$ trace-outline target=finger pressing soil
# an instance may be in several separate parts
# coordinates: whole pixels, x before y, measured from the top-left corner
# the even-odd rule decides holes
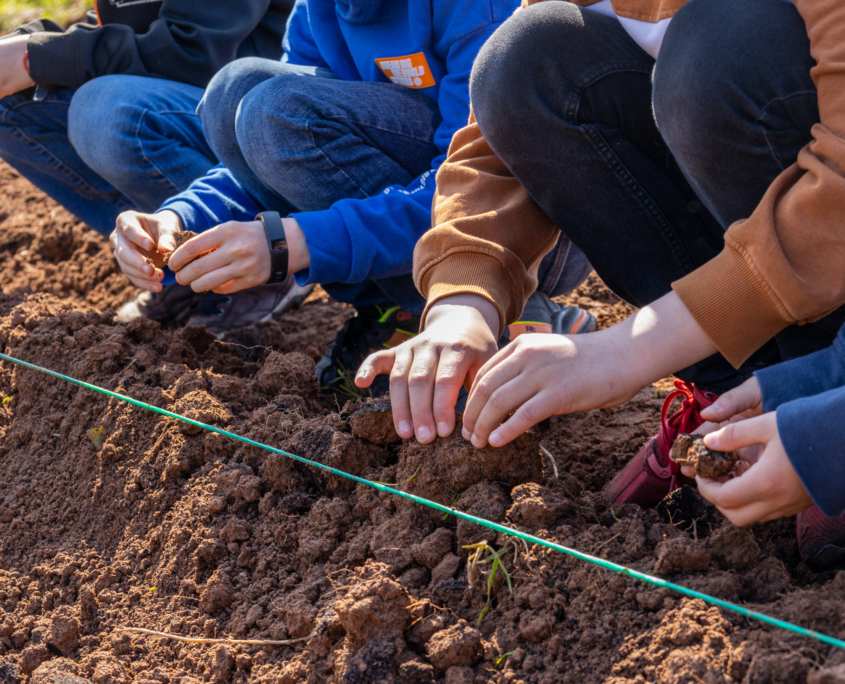
[[[174,234],[174,238],[176,243],[174,250],[164,253],[163,257],[165,265],[168,265],[172,255],[176,250],[191,239],[197,236],[197,233],[190,231],[180,231]]]
[[[712,478],[727,475],[732,471],[738,459],[734,452],[721,452],[712,450],[705,446],[701,435],[681,434],[676,439],[673,445],[670,456],[673,461],[679,465],[692,467],[696,475],[708,478]]]

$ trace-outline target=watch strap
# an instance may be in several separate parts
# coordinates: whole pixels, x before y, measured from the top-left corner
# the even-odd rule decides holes
[[[271,262],[271,274],[268,283],[274,283],[283,282],[288,276],[289,255],[284,227],[279,212],[267,211],[258,214],[255,219],[262,221],[269,246]]]

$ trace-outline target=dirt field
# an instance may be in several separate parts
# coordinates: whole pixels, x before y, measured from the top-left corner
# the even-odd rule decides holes
[[[845,683],[845,653],[537,548],[530,548],[395,498],[62,382],[2,362],[0,385],[0,684],[63,682],[67,684],[238,682],[399,682],[676,683]],[[318,396],[312,376],[314,360],[350,311],[317,296],[279,322],[246,329],[219,343],[200,328],[163,330],[153,323],[114,324],[110,310],[134,293],[115,268],[106,243],[11,172],[0,166],[0,347],[10,354],[371,479],[403,485],[407,490],[525,530],[827,633],[845,637],[845,573],[813,575],[799,562],[792,519],[738,531],[688,491],[660,514],[630,505],[614,510],[599,496],[603,487],[653,431],[667,383],[646,390],[624,407],[553,419],[507,449],[475,451],[456,437],[426,447],[394,441],[377,404],[337,405]],[[625,307],[592,280],[574,297],[607,325],[625,315]],[[510,592],[501,569],[493,577],[487,614],[489,561],[468,572],[466,545],[484,540],[500,553],[514,588]],[[120,630],[131,626],[198,638],[300,640],[290,645],[189,644]],[[539,445],[555,456],[556,473]]]

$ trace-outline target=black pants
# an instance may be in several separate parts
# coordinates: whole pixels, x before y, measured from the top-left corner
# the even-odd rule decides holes
[[[672,284],[721,252],[724,232],[734,221],[750,216],[773,180],[796,160],[798,152],[811,138],[811,128],[819,119],[817,94],[809,73],[813,64],[804,23],[794,6],[781,0],[690,0],[670,23],[657,62],[638,46],[615,19],[569,3],[544,2],[520,11],[494,34],[479,54],[471,78],[471,98],[479,125],[490,145],[554,222],[581,249],[610,289],[639,308],[668,293]],[[759,368],[831,345],[845,315],[841,310],[813,325],[789,327],[757,352],[737,372],[718,354],[678,373],[679,377],[718,393],[737,385]]]

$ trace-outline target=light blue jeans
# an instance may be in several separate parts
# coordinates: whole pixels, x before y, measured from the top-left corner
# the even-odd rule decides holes
[[[113,230],[117,215],[126,209],[154,212],[165,200],[183,190],[217,163],[216,158],[206,141],[196,109],[205,91],[196,87],[167,80],[121,75],[102,77],[89,82],[77,90],[58,90],[40,101],[33,101],[30,90],[0,99],[0,156],[18,172],[99,233],[107,235]]]

